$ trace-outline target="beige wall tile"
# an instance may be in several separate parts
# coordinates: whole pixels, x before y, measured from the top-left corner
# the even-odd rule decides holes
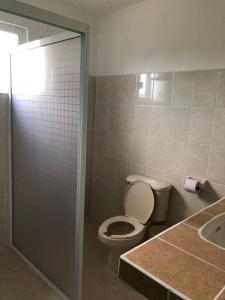
[[[97,152],[100,153],[105,154],[110,157],[128,161],[131,157],[133,149],[134,141],[134,136],[131,134],[123,132],[112,131],[109,131],[105,132],[105,143],[104,152]],[[101,141],[101,136],[99,142],[100,143]],[[101,146],[98,147],[101,148]]]
[[[108,128],[108,104],[106,103],[95,103],[95,127],[96,129],[100,129],[107,130]]]
[[[96,100],[96,77],[94,76],[89,76],[88,81],[88,102],[95,102]]]
[[[131,166],[131,174],[134,174],[147,175],[146,172],[146,166],[145,162],[143,163],[137,163],[133,160],[132,159]]]
[[[152,97],[154,82],[154,74],[148,73],[144,73],[142,74],[138,74],[137,77],[136,96],[136,105],[151,105],[152,103]]]
[[[190,109],[182,108],[171,108],[169,111],[169,121],[168,134],[168,138],[184,141],[187,140],[188,136],[189,125],[190,119]]]
[[[108,106],[108,110],[107,119],[108,125],[107,125],[109,130],[118,130],[119,126],[120,116],[120,106],[119,104],[109,103]]]
[[[135,134],[148,136],[149,132],[151,116],[151,107],[149,106],[144,105],[140,106],[141,105],[136,105],[135,108],[135,115],[134,126]]]
[[[106,131],[105,135],[106,133],[105,151],[104,153],[108,156],[116,158],[118,158],[117,155],[119,144],[119,136],[118,132],[114,131]]]
[[[153,90],[152,101],[154,106],[166,106],[171,105],[171,97],[172,87],[173,73],[155,73],[154,76],[154,86]]]
[[[179,222],[183,220],[184,218],[184,201],[183,196],[178,190],[174,189],[172,189],[170,196],[170,200],[169,204],[168,213],[167,224],[170,226],[174,225],[174,224]]]
[[[107,147],[106,138],[106,131],[102,130],[95,130],[94,137],[94,151],[95,153],[104,154],[106,151],[106,145]]]
[[[93,102],[88,102],[88,129],[93,128],[95,128],[95,103]]]
[[[120,105],[119,110],[119,118],[118,129],[119,131],[132,132],[134,129],[134,122],[135,110],[135,106],[133,105]]]
[[[216,195],[216,199],[220,199],[225,197],[225,186],[223,185],[218,184],[214,183],[210,183],[211,187]]]
[[[92,154],[94,150],[94,138],[95,130],[93,129],[88,129],[87,132],[87,146],[86,144],[87,149],[87,153]]]
[[[198,195],[188,192],[184,190],[183,189],[182,196],[183,196],[182,198],[183,200],[181,214],[182,214],[182,218],[184,219],[196,213],[203,208],[202,206],[202,202]]]
[[[221,109],[216,109],[215,114],[215,118],[213,131],[212,142],[214,145],[223,146],[225,147],[225,109],[223,109],[219,108]]]
[[[132,132],[134,129],[134,119],[135,109],[134,105],[122,104],[114,104],[111,103],[107,104],[105,109],[103,109],[104,118],[102,123],[105,127],[107,129],[117,131]],[[97,119],[96,122],[96,126],[98,129],[97,123]],[[101,117],[98,119],[101,120]]]
[[[6,164],[5,159],[7,158],[1,158],[0,161],[0,195],[3,195],[8,194],[8,164]]]
[[[212,130],[214,114],[214,110],[212,109],[198,108],[193,108],[192,111],[191,115],[190,126],[189,137],[190,141],[198,143],[206,143],[206,144],[210,143],[210,141],[212,134]]]
[[[211,180],[216,183],[225,185],[225,148],[212,147],[210,154],[210,157],[208,171],[208,176],[209,180]]]
[[[104,178],[105,176],[105,158],[104,156],[100,154],[94,153],[93,156],[93,163],[92,176],[99,177],[100,177]]]
[[[189,107],[190,107],[192,102],[193,84],[194,73],[192,72],[175,72],[174,75],[173,89],[172,98],[172,105],[176,106]]]
[[[9,136],[8,127],[8,111],[9,99],[8,94],[1,94],[0,97],[0,145],[1,143],[0,152],[0,250],[6,248],[9,242],[9,225],[8,227],[9,220],[8,215],[9,217],[8,190],[8,154],[9,156],[8,149],[8,134]]]
[[[137,79],[137,75],[124,75],[126,76],[122,76],[122,94],[121,103],[124,104],[131,104],[135,103],[136,99],[136,91]]]
[[[8,231],[7,229],[7,225],[4,225],[0,226],[0,251],[6,248],[8,243],[8,239],[7,235]]]
[[[207,181],[203,187],[203,188],[200,194],[199,193],[200,200],[201,198],[202,206],[203,208],[217,201],[223,197],[223,194],[225,197],[225,186],[208,181]]]
[[[212,150],[209,163],[209,148],[212,144],[225,147],[225,114],[222,109],[214,109],[216,93],[218,71],[199,71],[195,72],[175,72],[173,77],[173,73],[147,74],[145,95],[141,98],[139,94],[140,84],[140,75],[98,77],[96,85],[97,105],[99,115],[96,111],[96,124],[99,129],[95,130],[95,140],[94,145],[89,141],[88,151],[91,157],[92,149],[100,159],[106,158],[106,178],[111,177],[117,187],[114,187],[114,195],[116,190],[122,195],[125,187],[126,176],[130,173],[142,174],[168,181],[175,187],[172,192],[168,223],[172,224],[190,215],[225,195],[225,171],[223,148],[214,148],[220,150]],[[182,190],[185,175],[189,176],[204,177],[209,180],[202,193],[198,196],[186,192]],[[115,213],[120,211],[119,200],[114,200],[118,202],[114,205],[104,202],[101,214],[101,207],[95,208],[95,214],[99,213],[101,216]],[[224,70],[220,75],[220,81],[218,91],[217,107],[225,107],[223,98],[224,90]],[[93,138],[93,129],[90,129],[88,136]],[[106,182],[100,188],[105,191]],[[155,88],[153,91],[153,81],[155,76]],[[210,166],[207,171],[208,161]],[[192,104],[192,94],[194,99]]]
[[[193,104],[194,106],[209,107],[214,107],[215,105],[217,89],[219,71],[199,71],[195,72],[194,81],[194,93]]]
[[[162,170],[154,168],[152,168],[148,166],[146,168],[146,176],[148,176],[156,179],[163,180],[164,174]]]
[[[130,161],[133,152],[134,142],[134,135],[129,133],[121,133],[121,131],[118,135],[118,146],[116,151],[116,155],[118,159],[124,160],[126,161]]]
[[[126,179],[129,174],[130,176],[131,170],[131,166],[129,162],[117,159],[107,157],[106,159],[105,157],[105,178],[108,179],[113,182],[119,183],[126,184]]]
[[[117,178],[117,183],[124,185],[123,186],[123,188],[126,184],[126,178],[132,173],[131,170],[131,165],[130,161],[122,160],[117,160],[117,171],[118,169]],[[124,190],[121,192],[124,193]]]
[[[185,162],[187,147],[187,143],[174,140],[169,140],[167,146],[166,150],[165,169],[167,171],[175,174],[182,175],[184,174]]]
[[[139,163],[144,163],[146,164],[148,160],[148,150],[149,152],[148,138],[147,136],[139,135],[135,135],[134,143],[133,154],[133,158],[134,162]]]
[[[106,157],[105,160],[105,171],[104,178],[108,178],[110,181],[115,182],[118,180],[118,160],[114,158],[108,157]]]
[[[92,184],[92,177],[88,176],[87,178],[86,176],[85,189],[85,209],[84,213],[85,217],[89,217],[91,214],[91,204],[92,192],[91,188]]]
[[[173,189],[175,189],[180,192],[182,192],[185,179],[185,177],[180,175],[176,175],[169,173],[165,172],[163,177],[163,181],[164,180],[169,183],[173,186]]]
[[[216,104],[217,107],[220,107],[225,108],[225,70],[222,70],[220,73],[219,79],[218,92]]]
[[[0,226],[7,225],[8,217],[8,197],[5,195],[1,195],[0,198]]]
[[[161,107],[154,107],[153,106],[151,115],[150,134],[152,136],[160,137],[166,139],[167,139],[168,134],[168,130],[170,119],[170,110],[169,108]]]
[[[146,163],[150,166],[154,168],[163,169],[165,168],[165,164],[166,146],[166,140],[163,138],[152,136],[151,135],[148,143],[148,147],[145,146],[145,150],[147,147],[147,158]]]
[[[208,163],[209,155],[209,146],[205,146],[196,144],[189,144],[188,148],[186,166],[185,174],[188,176],[199,177],[206,177]]]
[[[99,102],[107,102],[108,98],[107,91],[107,85],[108,77],[104,76],[100,76],[96,78],[96,101]]]
[[[106,84],[107,90],[107,102],[114,103],[120,103],[122,99],[122,91],[123,85],[122,78],[124,77],[120,76],[107,76],[107,80]]]
[[[92,166],[93,152],[92,154],[88,153],[86,155],[86,176],[89,177],[92,175]]]

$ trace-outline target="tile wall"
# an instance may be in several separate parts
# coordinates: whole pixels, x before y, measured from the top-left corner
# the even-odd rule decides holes
[[[8,166],[8,108],[9,98],[7,94],[0,94],[0,251],[4,249],[7,245],[8,241],[8,228],[9,220],[8,211],[9,213],[8,204]]]
[[[134,75],[90,77],[89,86],[88,141],[87,162],[87,213],[99,221],[123,213],[123,195],[126,184],[126,176],[133,173],[142,174],[165,180],[173,185],[168,222],[172,224],[192,214],[225,195],[225,70],[211,70],[207,71],[160,73],[138,74]],[[189,176],[208,179],[204,190],[199,196],[183,191],[183,181]]]
[[[87,146],[86,167],[86,181],[85,202],[85,215],[86,217],[90,216],[91,212],[91,202],[92,192],[91,194],[92,186],[92,176],[94,175],[92,171],[93,159],[93,153],[94,149],[93,147],[95,128],[95,112],[96,90],[96,77],[92,76],[89,76],[88,85],[88,119],[87,140]]]

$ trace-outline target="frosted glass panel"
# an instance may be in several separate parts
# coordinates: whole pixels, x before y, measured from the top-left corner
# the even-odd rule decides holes
[[[12,157],[13,177],[13,244],[57,286],[72,299],[74,295],[75,237],[75,214],[77,183],[77,167],[80,124],[80,38],[73,39],[17,53],[12,56],[12,133],[13,153]]]

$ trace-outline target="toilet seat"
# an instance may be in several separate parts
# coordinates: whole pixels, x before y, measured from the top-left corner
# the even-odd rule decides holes
[[[145,225],[146,224],[147,224],[153,212],[155,204],[155,199],[152,188],[151,187],[147,182],[141,180],[137,180],[137,181],[131,183],[128,187],[125,193],[124,198],[124,205],[125,215],[134,219]]]
[[[127,216],[117,216],[106,220],[106,221],[102,223],[102,224],[99,228],[99,234],[104,235],[105,238],[108,239],[112,239],[116,240],[123,239],[130,239],[135,237],[141,234],[145,230],[145,226],[136,220]],[[110,235],[110,236],[106,234],[110,225],[117,223],[117,222],[126,223],[127,223],[133,226],[135,228],[130,233],[126,234],[115,234]]]

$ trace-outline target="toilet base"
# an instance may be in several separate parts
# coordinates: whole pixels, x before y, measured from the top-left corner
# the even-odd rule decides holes
[[[122,250],[110,250],[108,256],[108,270],[112,273],[116,275],[118,275],[119,271],[119,263],[120,257],[124,252],[125,254],[126,250],[120,251]]]

